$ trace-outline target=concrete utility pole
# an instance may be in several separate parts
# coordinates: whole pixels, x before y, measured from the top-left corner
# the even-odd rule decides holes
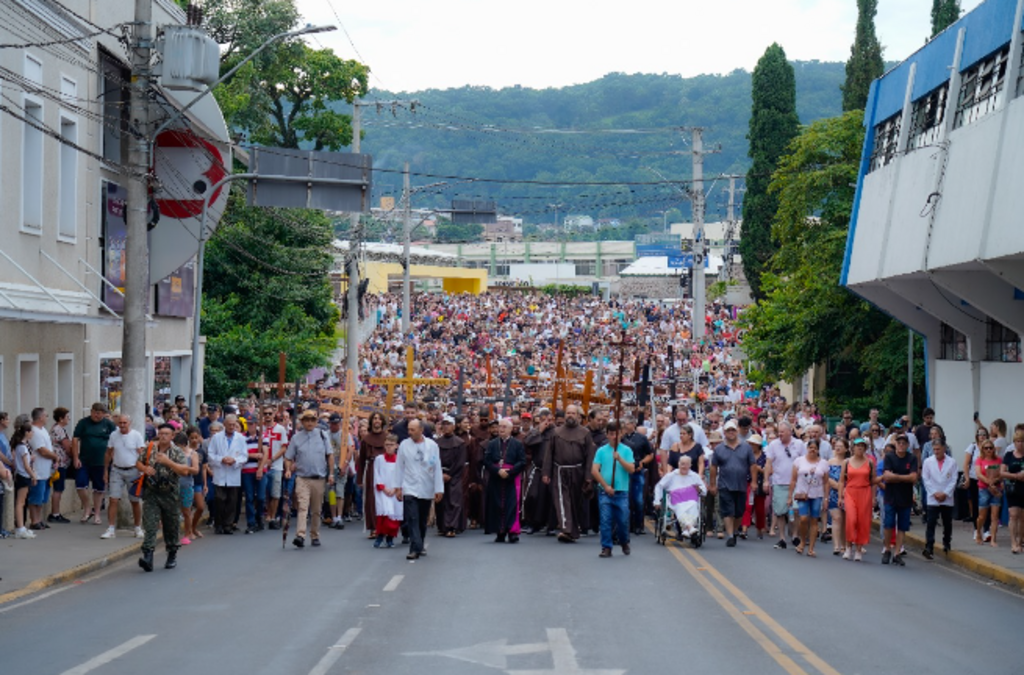
[[[358,316],[359,302],[358,289],[359,283],[358,244],[362,235],[360,228],[360,215],[357,211],[350,214],[349,248],[346,256],[348,281],[346,346],[347,350],[347,369],[354,373],[358,373],[359,323]],[[355,154],[360,154],[361,138],[361,121],[360,106],[357,101],[353,109],[353,120],[352,124],[353,134],[352,149]]]
[[[143,432],[145,425],[145,405],[147,390],[146,338],[149,291],[148,209],[151,165],[150,148],[150,129],[151,125],[149,97],[152,75],[150,62],[153,36],[152,11],[152,0],[135,0],[135,16],[132,49],[132,71],[129,114],[132,131],[128,164],[134,174],[127,184],[126,245],[127,250],[122,353],[122,386],[121,411],[131,416],[134,428]]]
[[[405,162],[403,175],[404,193],[405,201],[404,205],[403,234],[404,247],[403,256],[403,268],[402,327],[403,334],[407,335],[410,330],[410,272],[411,262],[410,258],[411,232],[411,199],[410,176],[410,162]]]
[[[729,175],[729,198],[727,208],[727,218],[728,224],[726,238],[726,244],[725,259],[723,261],[723,266],[725,273],[724,278],[728,280],[732,278],[733,256],[733,250],[730,244],[735,240],[736,226],[735,210],[736,202],[736,182],[737,176]]]
[[[696,127],[691,130],[692,138],[692,156],[693,160],[691,196],[693,217],[692,285],[693,289],[693,341],[703,340],[705,336],[706,290],[705,270],[704,263],[706,252],[704,230],[705,198],[703,187],[703,149],[702,128]]]

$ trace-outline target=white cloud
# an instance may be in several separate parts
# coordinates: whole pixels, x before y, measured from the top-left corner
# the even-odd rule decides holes
[[[594,80],[610,72],[683,74],[725,73],[737,68],[752,69],[767,46],[778,41],[792,60],[846,61],[855,34],[856,0],[719,0],[712,2],[636,0],[626,3],[609,0],[521,0],[511,3],[476,0],[381,0],[371,3],[346,3],[341,0],[296,0],[305,20],[314,24],[337,23],[332,3],[362,57],[375,73],[372,86],[399,92],[470,85],[500,87],[518,84],[531,87],[557,87]],[[930,30],[931,0],[880,0],[876,26],[888,60],[902,60],[922,45]],[[357,58],[349,41],[340,30],[316,38],[345,58]],[[982,0],[962,0],[963,7],[969,11]]]

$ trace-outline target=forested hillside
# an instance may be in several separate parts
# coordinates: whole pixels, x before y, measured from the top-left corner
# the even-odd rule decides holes
[[[689,136],[678,129],[684,126],[706,126],[705,145],[722,149],[705,160],[706,177],[745,172],[748,166],[746,134],[750,112],[751,73],[740,70],[724,75],[706,75],[690,78],[668,75],[612,73],[594,82],[557,89],[469,87],[398,94],[373,90],[366,100],[418,99],[421,105],[412,113],[406,108],[363,109],[363,151],[374,155],[375,167],[397,171],[375,174],[375,204],[380,196],[401,194],[401,165],[410,161],[414,187],[436,183],[452,176],[538,183],[481,182],[448,184],[415,194],[414,207],[445,207],[452,198],[495,198],[503,212],[521,215],[529,222],[553,222],[555,203],[561,213],[584,213],[603,218],[649,217],[664,209],[679,208],[686,214],[689,210],[676,187],[665,185],[598,185],[565,187],[536,184],[561,181],[582,182],[649,182],[690,178]],[[802,123],[840,114],[843,63],[795,62],[798,112]],[[723,181],[713,186],[708,202],[709,220],[724,214]]]

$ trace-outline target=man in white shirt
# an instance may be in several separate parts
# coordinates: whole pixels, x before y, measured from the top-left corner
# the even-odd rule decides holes
[[[423,425],[420,420],[414,419],[408,422],[409,437],[400,443],[397,455],[397,470],[400,486],[396,495],[403,503],[405,525],[410,535],[410,551],[406,559],[414,561],[425,555],[424,544],[431,499],[440,504],[444,494],[443,473],[441,469],[439,448],[435,442],[423,435]]]
[[[278,505],[282,494],[282,482],[284,467],[284,456],[288,446],[288,433],[284,426],[275,420],[275,408],[267,407],[262,411],[263,439],[264,447],[268,448],[269,460],[269,469],[267,473],[268,513],[268,526],[272,531],[280,528],[277,518]]]
[[[135,537],[139,539],[144,538],[145,534],[141,526],[141,495],[132,494],[132,484],[140,475],[135,463],[144,460],[145,440],[138,430],[131,429],[131,419],[129,415],[123,414],[117,418],[117,429],[110,436],[104,463],[104,482],[107,486],[108,494],[108,529],[101,535],[101,539],[115,539],[119,500],[123,495],[128,497],[132,509]]]
[[[51,492],[50,477],[53,471],[53,462],[58,459],[53,449],[52,442],[46,426],[48,414],[44,408],[39,407],[32,410],[31,415],[31,421],[33,432],[29,440],[29,448],[32,454],[33,469],[37,480],[36,485],[30,487],[28,492],[27,501],[32,530],[42,530],[48,527],[43,521],[42,516],[43,506],[50,502]]]
[[[778,427],[779,437],[771,442],[765,450],[766,460],[765,472],[770,479],[772,490],[772,503],[773,515],[772,530],[778,529],[780,539],[775,548],[786,549],[788,515],[789,511],[788,496],[794,460],[806,454],[806,446],[802,441],[794,437],[790,422],[782,421]],[[799,547],[799,540],[794,536],[794,545]]]
[[[947,553],[951,550],[952,521],[954,506],[953,496],[958,477],[958,468],[956,462],[948,455],[945,438],[931,441],[932,454],[924,460],[922,467],[922,479],[926,493],[927,506],[926,515],[926,543],[923,553],[924,558],[931,560],[934,554],[935,528],[940,516],[943,524],[943,550]]]
[[[679,406],[676,411],[676,422],[667,428],[662,437],[662,441],[659,449],[665,451],[669,451],[675,444],[680,442],[679,428],[683,425],[688,425],[693,431],[693,437],[696,442],[701,444],[704,449],[708,448],[709,444],[707,436],[701,426],[689,420],[689,410],[684,406]]]
[[[247,442],[244,434],[240,432],[236,415],[230,414],[224,418],[224,430],[211,437],[208,454],[208,465],[211,471],[216,492],[214,514],[216,534],[233,534],[236,527],[233,521],[236,517],[241,481],[241,469],[248,458]]]

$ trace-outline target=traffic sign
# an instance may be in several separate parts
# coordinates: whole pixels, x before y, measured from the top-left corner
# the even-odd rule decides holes
[[[694,265],[694,253],[680,253],[676,252],[668,256],[668,267],[673,268],[692,268]],[[709,260],[707,256],[700,255],[702,256],[705,269],[709,267]]]

